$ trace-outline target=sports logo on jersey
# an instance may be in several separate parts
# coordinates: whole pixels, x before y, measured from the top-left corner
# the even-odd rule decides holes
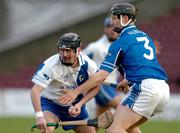
[[[43,76],[47,79],[45,80],[49,80],[49,76],[48,75],[44,73]]]
[[[64,83],[65,82],[69,79],[68,75],[65,75],[63,78]]]
[[[85,79],[84,75],[79,75],[79,81],[81,82]]]

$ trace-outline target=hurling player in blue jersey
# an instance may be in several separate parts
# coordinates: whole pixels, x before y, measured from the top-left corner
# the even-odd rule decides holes
[[[110,12],[111,18],[116,31],[119,32],[119,38],[112,43],[106,56],[102,63],[99,71],[83,84],[75,90],[68,93],[61,98],[61,102],[66,103],[77,97],[77,94],[81,93],[101,84],[112,71],[117,67],[121,65],[124,71],[124,75],[126,79],[120,83],[118,89],[121,89],[121,87],[127,85],[129,81],[132,85],[126,98],[122,100],[121,104],[117,108],[114,114],[113,122],[110,126],[106,131],[108,133],[118,133],[116,132],[125,133],[139,133],[141,132],[137,127],[142,124],[156,114],[162,112],[169,99],[169,87],[166,82],[168,78],[165,72],[158,62],[156,55],[156,50],[154,44],[152,40],[147,34],[142,31],[138,30],[134,24],[136,15],[136,7],[129,3],[119,3],[112,6]]]
[[[34,85],[32,89],[31,96],[33,106],[36,113],[36,123],[41,132],[42,133],[54,133],[54,127],[46,127],[46,123],[51,122],[67,121],[78,120],[83,120],[88,118],[88,114],[84,104],[98,93],[98,88],[89,91],[81,94],[75,99],[70,103],[64,104],[59,101],[59,97],[63,95],[70,90],[76,88],[87,80],[91,76],[97,71],[97,67],[95,63],[88,57],[80,52],[80,37],[75,33],[67,33],[62,35],[59,40],[57,44],[58,49],[58,53],[52,56],[42,63],[37,71],[33,76],[32,81]],[[63,126],[63,130],[68,130],[73,129],[77,133],[94,133],[96,132],[94,127],[86,126],[78,126],[70,125],[68,126]]]

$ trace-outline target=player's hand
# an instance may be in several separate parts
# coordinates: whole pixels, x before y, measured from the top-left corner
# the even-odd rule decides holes
[[[46,119],[45,121],[44,117],[37,117],[36,120],[36,124],[38,129],[40,129],[41,133],[45,133],[46,131],[46,126],[47,128],[46,123]]]
[[[117,90],[120,91],[122,91],[126,94],[129,90],[128,80],[127,79],[123,79],[117,86]]]
[[[77,98],[78,94],[75,94],[77,93],[73,90],[69,90],[65,92],[65,94],[59,97],[59,102],[62,104],[70,104],[71,103]]]
[[[74,117],[78,116],[81,112],[81,105],[77,104],[75,105],[70,107],[68,111],[69,114]]]

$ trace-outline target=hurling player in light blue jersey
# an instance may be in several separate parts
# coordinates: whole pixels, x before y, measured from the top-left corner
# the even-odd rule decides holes
[[[138,133],[142,132],[138,128],[138,126],[144,123],[154,115],[158,113],[162,112],[169,99],[169,87],[166,82],[168,78],[165,72],[158,62],[156,55],[156,52],[154,44],[151,38],[147,34],[142,31],[138,30],[134,24],[136,15],[136,8],[132,4],[128,3],[117,3],[111,8],[110,13],[114,27],[115,27],[115,31],[119,32],[119,38],[115,41],[111,45],[107,54],[101,65],[100,70],[84,83],[75,90],[72,91],[60,98],[61,102],[66,103],[71,101],[76,98],[79,93],[85,90],[90,89],[102,83],[113,70],[117,67],[121,66],[124,71],[124,75],[126,79],[122,81],[119,85],[118,89],[121,89],[121,87],[127,85],[130,81],[132,85],[129,91],[128,95],[119,105],[114,113],[113,122],[110,126],[106,131],[106,133],[128,133]]]
[[[87,80],[93,74],[97,71],[97,67],[95,63],[89,57],[84,54],[80,53],[80,38],[78,34],[72,33],[68,33],[61,36],[57,44],[58,48],[58,54],[56,54],[47,59],[39,68],[32,78],[34,85],[32,89],[31,96],[33,106],[36,113],[36,123],[41,131],[41,133],[53,133],[55,127],[46,127],[46,123],[63,121],[82,120],[88,118],[88,114],[84,104],[97,94],[99,87],[94,87],[98,89],[93,89],[80,94],[72,102],[67,104],[64,104],[58,99],[67,92],[76,88]],[[73,129],[77,133],[94,133],[96,132],[94,127],[86,126],[75,126],[63,126],[63,130],[68,130]]]
[[[104,33],[102,37],[96,41],[89,44],[83,51],[86,55],[87,55],[96,63],[99,68],[101,64],[101,63],[106,55],[111,44],[118,36],[118,32],[117,34],[113,29],[113,27],[112,22],[110,17],[106,17],[104,21],[104,27],[103,25],[104,31]],[[101,88],[99,92],[95,97],[95,106],[93,102],[87,104],[89,108],[89,111],[92,116],[97,116],[109,109],[112,108],[116,109],[119,104],[121,97],[120,93],[115,89],[117,88],[106,84],[102,84],[104,85],[101,85]],[[120,77],[120,75],[117,69],[116,69],[106,78],[105,82],[117,84],[118,81]],[[95,111],[95,113],[92,111],[91,106],[93,106]]]

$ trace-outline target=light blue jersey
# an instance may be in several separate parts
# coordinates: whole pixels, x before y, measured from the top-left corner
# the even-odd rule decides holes
[[[101,64],[101,63],[105,57],[111,44],[111,43],[108,38],[107,35],[103,35],[100,39],[95,42],[89,44],[83,51],[86,54],[96,63],[99,68]],[[95,102],[100,106],[105,106],[116,97],[116,96],[120,94],[118,92],[117,94],[116,87],[114,87],[106,85],[101,85],[101,88],[99,92],[95,97]],[[105,82],[117,84],[118,79],[120,75],[117,69],[116,69],[106,78]]]
[[[143,32],[138,30],[135,25],[130,25],[125,27],[124,27],[118,39],[112,43],[106,56],[101,65],[100,69],[107,71],[111,73],[115,68],[121,65],[124,70],[126,79],[131,82],[134,83],[140,82],[144,79],[152,78],[157,79],[167,80],[167,76],[165,72],[159,64],[156,56],[156,52],[154,44],[152,40],[147,34]]]

